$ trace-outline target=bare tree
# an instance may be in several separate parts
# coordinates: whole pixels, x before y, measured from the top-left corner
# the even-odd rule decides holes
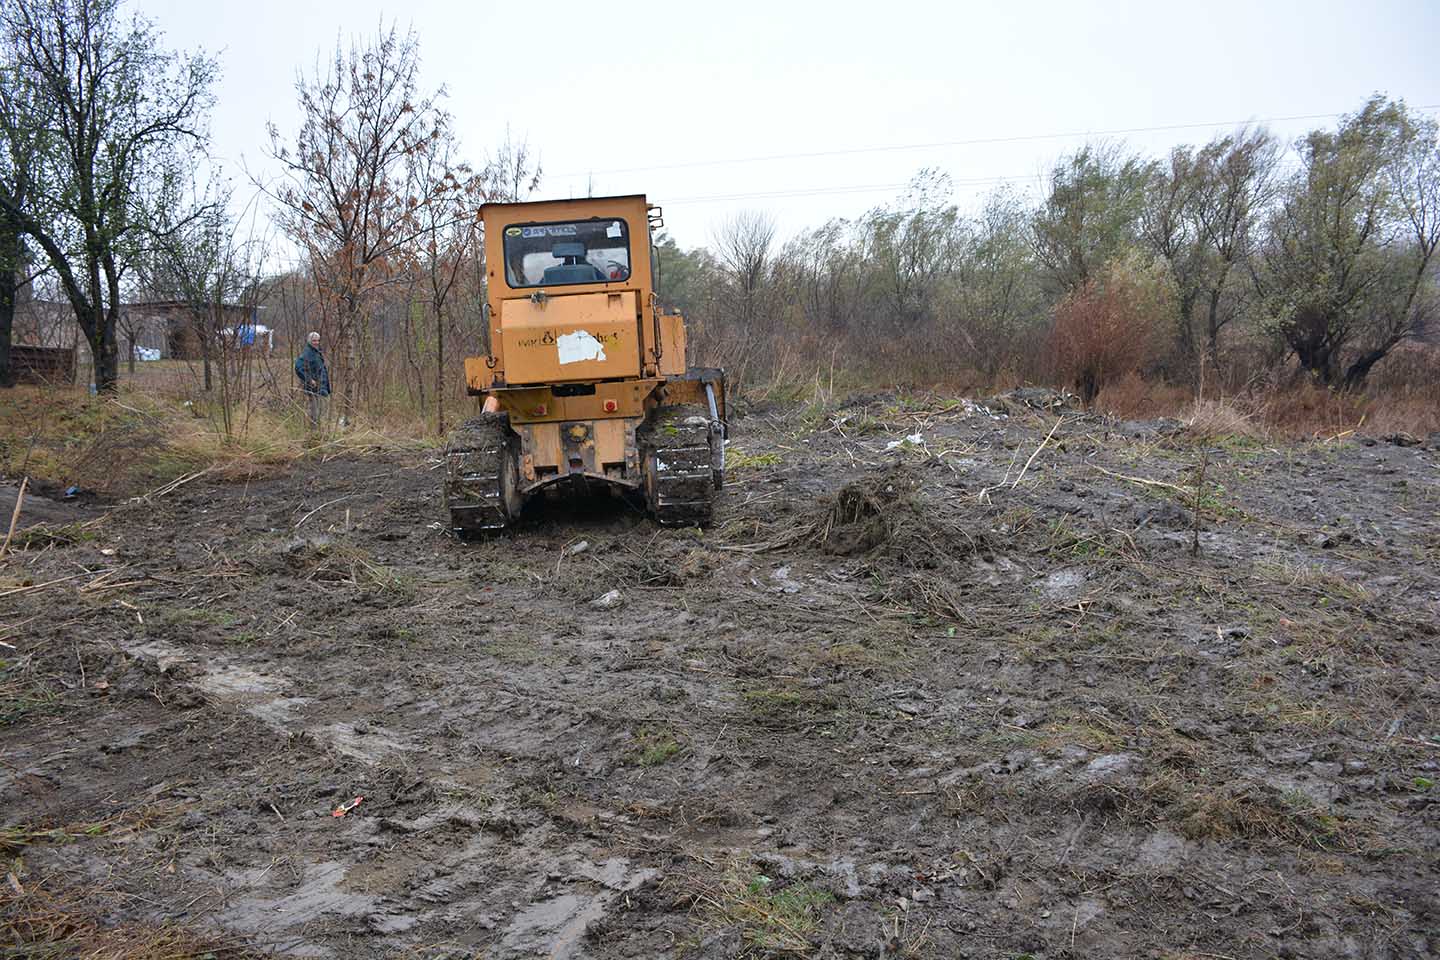
[[[735,318],[744,330],[751,330],[760,311],[767,272],[771,262],[776,230],[773,220],[761,213],[743,212],[733,216],[721,226],[715,236],[716,256],[731,285]]]
[[[975,367],[992,380],[1006,370],[1013,372],[1024,364],[1027,351],[1032,353],[1048,319],[1048,303],[1040,287],[1038,271],[1028,237],[1028,208],[1019,196],[1005,188],[990,194],[975,221],[968,225],[969,239],[964,260],[957,264],[958,307],[966,337],[970,340]]]
[[[435,337],[434,389],[437,429],[442,434],[446,428],[445,406],[447,353],[446,330],[452,323],[452,298],[466,276],[466,267],[480,256],[481,223],[478,209],[488,195],[484,175],[477,174],[457,157],[458,143],[448,130],[415,158],[418,168],[413,176],[429,188],[429,200],[417,209],[421,234],[417,252],[419,271],[422,276]],[[508,157],[503,173],[506,188],[514,186],[515,158],[508,143],[501,153]],[[522,147],[518,163],[526,163]]]
[[[538,189],[542,178],[542,166],[527,140],[516,141],[507,128],[505,139],[486,164],[482,177],[487,199],[499,202],[514,202],[521,201]]]
[[[1240,275],[1256,252],[1257,234],[1277,192],[1276,174],[1280,153],[1276,140],[1265,130],[1243,130],[1232,136],[1218,138],[1197,153],[1197,180],[1192,215],[1198,238],[1204,248],[1200,289],[1203,311],[1205,345],[1211,361],[1219,364],[1219,337],[1223,329],[1239,316],[1248,303],[1249,284]]]
[[[376,295],[389,285],[410,281],[405,269],[409,247],[424,233],[416,210],[435,201],[435,193],[416,179],[414,158],[442,137],[450,119],[437,105],[443,90],[423,96],[418,93],[419,43],[413,31],[401,35],[392,25],[364,46],[352,46],[348,53],[337,47],[331,63],[295,84],[304,118],[292,142],[271,126],[271,151],[285,172],[278,183],[264,186],[279,206],[279,223],[302,249],[342,354],[341,393],[346,409],[354,409],[369,365],[373,333],[367,320]]]
[[[14,122],[25,129],[40,132],[45,172],[28,203],[0,188],[0,211],[19,225],[45,253],[91,347],[97,390],[112,392],[117,386],[116,328],[121,306],[121,285],[140,238],[148,228],[148,197],[206,143],[203,125],[215,63],[203,54],[183,56],[161,50],[160,36],[150,22],[138,16],[122,21],[117,0],[9,0],[0,11],[0,25],[12,45],[14,69],[34,86],[35,98],[12,103],[21,112]]]
[[[1274,173],[1279,154],[1275,140],[1264,130],[1244,131],[1216,138],[1198,150],[1187,145],[1175,148],[1166,162],[1153,166],[1140,216],[1139,236],[1143,246],[1167,261],[1177,289],[1178,346],[1183,356],[1192,361],[1203,352],[1213,363],[1217,361],[1221,331],[1238,316],[1246,301],[1242,270],[1252,254],[1256,232],[1274,194]]]
[[[4,142],[0,155],[0,193],[21,209],[29,208],[39,187],[38,179],[44,174],[42,165],[43,105],[33,77],[21,69],[19,63],[19,38],[6,28],[0,36],[0,137]],[[10,362],[15,310],[20,293],[30,279],[32,261],[21,220],[0,204],[0,387],[12,386],[14,380]]]
[[[954,189],[948,176],[928,168],[919,173],[895,207],[876,210],[867,218],[869,260],[878,273],[877,286],[886,295],[886,307],[874,321],[888,325],[897,332],[912,331],[936,319],[936,296],[944,278],[951,276],[961,256],[965,239],[957,209],[950,198]]]
[[[171,301],[183,305],[188,317],[189,332],[200,350],[203,390],[208,393],[213,389],[219,338],[216,308],[238,283],[233,273],[237,255],[232,225],[228,213],[232,195],[227,185],[215,184],[201,189],[193,202],[183,207],[178,197],[162,205],[156,216],[157,229],[138,262],[137,287],[150,300]],[[133,372],[133,345],[139,322],[138,311],[122,314],[121,327],[131,337],[131,368]],[[169,211],[192,208],[200,213],[175,221]]]

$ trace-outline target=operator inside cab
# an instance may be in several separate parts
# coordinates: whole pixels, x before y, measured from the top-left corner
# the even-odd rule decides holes
[[[559,284],[605,282],[606,278],[601,271],[587,260],[584,242],[556,242],[551,251],[551,255],[562,262],[558,265],[551,266],[544,269],[541,282],[548,285]]]

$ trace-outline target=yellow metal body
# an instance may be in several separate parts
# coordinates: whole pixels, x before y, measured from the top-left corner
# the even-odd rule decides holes
[[[525,491],[577,473],[635,488],[641,483],[635,432],[651,409],[659,402],[696,402],[696,388],[680,379],[686,372],[685,326],[681,315],[661,313],[652,283],[651,209],[643,196],[483,205],[490,354],[464,359],[468,392],[495,401],[521,440],[520,484]],[[511,286],[506,268],[504,237],[529,225],[616,219],[625,221],[629,242],[629,273],[624,279],[548,286]]]

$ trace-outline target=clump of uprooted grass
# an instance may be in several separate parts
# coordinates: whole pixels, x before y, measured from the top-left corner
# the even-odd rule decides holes
[[[914,568],[934,569],[959,556],[968,556],[983,549],[987,538],[981,523],[965,527],[945,520],[920,499],[920,478],[903,462],[862,478],[844,485],[811,524],[811,538],[824,552],[844,556],[879,554],[899,560]]]
[[[1169,769],[1137,781],[1088,783],[1061,797],[1037,798],[1036,803],[1057,803],[1130,822],[1148,825],[1165,824],[1191,840],[1225,842],[1238,840],[1341,852],[1359,852],[1372,844],[1375,838],[1371,824],[1337,814],[1309,796],[1296,791],[1287,792],[1242,778],[1223,783],[1193,781],[1185,770]]]
[[[967,566],[973,556],[990,552],[991,531],[999,510],[972,500],[948,500],[943,506],[922,497],[919,478],[911,468],[902,462],[844,485],[803,531],[803,536],[826,553],[860,558],[883,599],[914,613],[942,620],[964,619],[965,604],[958,590],[967,580]]]
[[[56,685],[49,679],[38,674],[34,667],[33,659],[29,656],[17,658],[0,658],[0,729],[17,724],[31,717],[52,712],[59,708],[60,696]],[[0,830],[0,850],[6,845],[7,828]]]
[[[1305,847],[1352,852],[1364,849],[1373,834],[1366,823],[1336,814],[1304,793],[1280,791],[1267,785],[1238,781],[1219,786],[1193,784],[1173,772],[1147,780],[1143,788],[1149,801],[1163,809],[1166,820],[1176,825],[1181,833],[1193,840],[1213,839],[1218,840],[1242,839]]]
[[[803,883],[781,881],[765,875],[754,862],[737,859],[729,865],[719,880],[702,888],[693,898],[698,915],[706,926],[721,928],[739,927],[746,951],[741,955],[807,954],[816,947],[814,936],[826,911],[835,903],[836,897],[828,891]]]
[[[82,960],[248,960],[266,955],[237,941],[217,940],[177,924],[103,921],[98,916],[114,917],[113,910],[100,910],[77,892],[56,890],[29,875],[17,860],[0,883],[0,951],[5,956],[41,958],[76,958]]]
[[[292,569],[302,573],[304,580],[348,584],[365,590],[375,600],[384,600],[388,606],[404,606],[414,601],[419,585],[410,577],[378,562],[365,548],[356,544],[336,541],[324,537],[314,540],[298,540],[286,546],[283,561]]]

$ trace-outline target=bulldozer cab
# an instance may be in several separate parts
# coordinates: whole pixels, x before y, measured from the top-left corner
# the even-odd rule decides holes
[[[482,209],[485,237],[490,356],[467,360],[467,382],[473,392],[535,384],[659,377],[684,373],[685,342],[682,318],[660,313],[652,285],[651,221],[658,212],[640,195],[564,201],[485,204]]]

